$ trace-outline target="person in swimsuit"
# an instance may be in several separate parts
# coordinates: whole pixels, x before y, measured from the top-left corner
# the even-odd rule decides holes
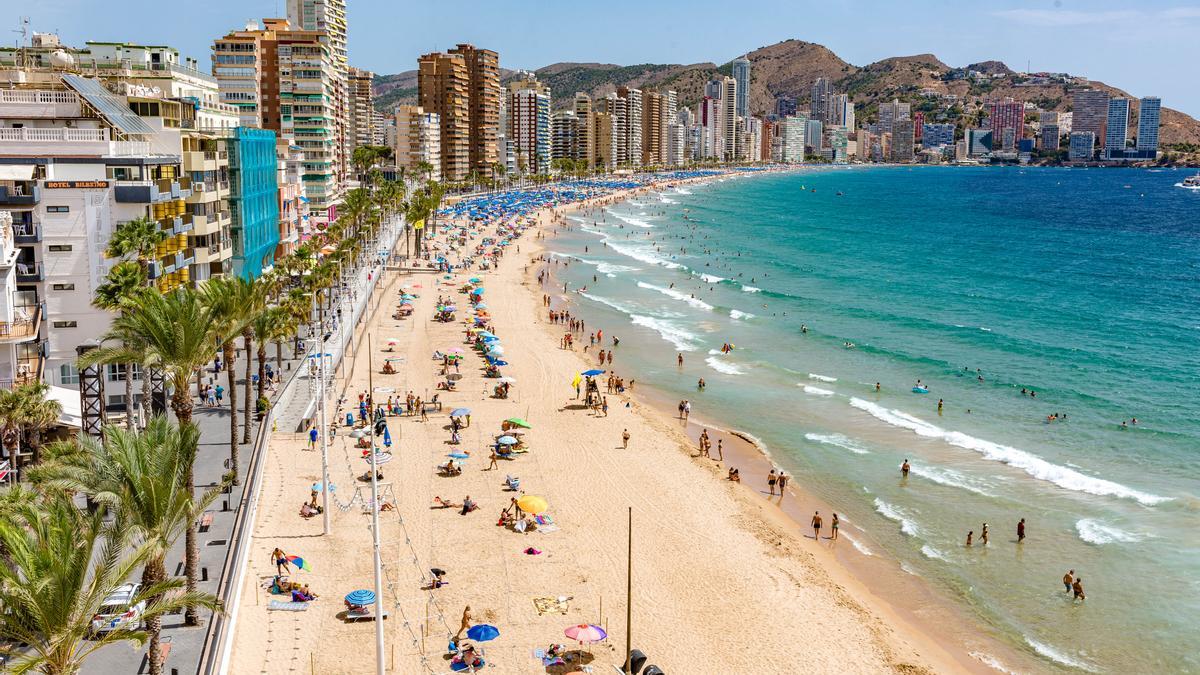
[[[1073,599],[1080,600],[1085,600],[1086,598],[1081,582],[1083,578],[1077,577],[1072,585],[1073,595]]]
[[[833,513],[831,523],[831,540],[837,540],[840,521],[838,515],[835,513]]]
[[[982,545],[988,545],[989,534],[988,527],[987,523],[983,523],[982,528],[980,540]]]
[[[629,440],[630,438],[630,434],[626,428],[622,434],[623,449],[627,449]]]
[[[811,522],[812,526],[814,530],[814,539],[819,541],[820,537],[820,532],[822,525],[822,519],[819,514],[819,511],[815,512]]]
[[[1025,519],[1021,518],[1017,526],[1018,543],[1022,543],[1026,535],[1025,532]]]
[[[902,477],[907,477],[911,467],[907,458],[903,462],[901,467]]]
[[[285,553],[280,548],[276,548],[272,551],[271,555],[273,563],[277,565],[277,574],[281,575],[290,572],[290,565]]]
[[[770,494],[772,497],[775,493],[775,487],[777,480],[777,476],[774,469],[771,469],[768,476],[768,483]]]
[[[974,532],[969,530],[966,540],[966,546],[970,548],[973,544]]]
[[[785,489],[788,479],[788,478],[784,472],[780,471],[778,477],[778,481],[779,495],[782,499],[785,493]]]
[[[1074,581],[1074,576],[1075,570],[1071,569],[1064,575],[1063,580],[1062,579],[1066,592],[1070,593],[1072,590],[1072,585]]]

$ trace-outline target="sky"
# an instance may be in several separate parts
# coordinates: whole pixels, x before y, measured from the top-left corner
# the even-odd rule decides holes
[[[862,65],[891,56],[931,53],[953,67],[995,58],[1018,70],[1066,72],[1104,82],[1138,96],[1159,95],[1165,105],[1200,118],[1200,0],[905,0],[824,0],[760,0],[750,3],[708,0],[348,0],[350,64],[382,74],[414,69],[418,55],[467,42],[500,51],[502,67],[531,69],[561,61],[603,62],[616,64],[726,62],[747,51],[792,38],[823,44],[851,64]],[[39,0],[18,6],[18,0],[4,0],[11,29],[18,29],[17,11],[29,14],[32,31],[59,33],[67,44],[80,45],[87,40],[169,44],[207,67],[212,40],[255,19],[286,15],[286,0],[201,0],[178,2],[155,0]],[[4,38],[11,45],[20,38],[15,31]]]

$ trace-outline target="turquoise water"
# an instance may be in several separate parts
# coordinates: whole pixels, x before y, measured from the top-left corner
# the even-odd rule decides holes
[[[680,398],[689,398],[698,416],[750,432],[767,446],[773,460],[845,515],[862,555],[888,555],[964,604],[1012,644],[1056,668],[1111,672],[1200,672],[1200,469],[1200,429],[1195,392],[1200,373],[1200,193],[1174,187],[1184,174],[1170,171],[956,168],[831,169],[742,177],[665,191],[598,212],[572,216],[578,227],[549,241],[549,248],[570,265],[553,271],[575,291],[568,299],[592,327],[620,337],[615,371]],[[1084,579],[1087,603],[1071,603],[1059,580],[1072,567]],[[1023,517],[1030,537],[1018,547],[1014,528]],[[977,543],[984,521],[992,533],[988,547]],[[897,467],[908,457],[913,473],[902,481]],[[930,386],[928,395],[911,393],[917,379]],[[976,546],[964,546],[967,531],[975,530]]]

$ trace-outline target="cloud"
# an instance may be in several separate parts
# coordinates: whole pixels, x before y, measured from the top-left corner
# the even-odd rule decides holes
[[[1179,7],[1160,11],[1159,14],[1160,17],[1166,19],[1200,19],[1200,8],[1194,7]]]
[[[996,16],[1020,23],[1048,27],[1053,27],[1119,23],[1140,17],[1140,13],[1132,10],[1120,10],[1088,12],[1084,11],[1028,9],[1013,9],[994,12]]]

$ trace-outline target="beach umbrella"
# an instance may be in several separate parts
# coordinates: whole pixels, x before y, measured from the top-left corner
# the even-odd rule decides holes
[[[486,303],[476,303],[475,308],[478,310],[482,310],[487,309],[487,307]]]
[[[410,300],[417,299],[413,295],[405,293],[401,295],[401,299],[404,300]]]
[[[294,565],[299,569],[312,572],[312,568],[303,558],[299,556],[290,555],[286,556],[286,560],[290,563]]]
[[[496,638],[500,635],[499,630],[494,626],[487,624],[478,624],[468,629],[467,634],[468,638],[477,642],[483,642],[492,640]]]
[[[589,377],[593,377],[607,372],[604,370],[595,369],[591,369],[580,373],[584,376]]]
[[[453,347],[446,350],[447,353],[454,354],[463,354],[463,349],[459,347]]]
[[[508,362],[502,360],[496,359],[495,359],[491,361],[492,365],[499,366],[507,366]]]
[[[447,380],[451,382],[456,382],[462,379],[462,374],[458,373],[451,373],[447,376]]]
[[[607,634],[605,630],[599,626],[588,624],[579,624],[568,627],[564,632],[567,637],[581,643],[594,643],[599,642],[607,638]]]
[[[374,452],[376,466],[388,463],[392,458],[392,454],[388,452]],[[363,459],[370,463],[371,461],[371,453],[364,453]]]
[[[582,380],[581,374],[576,374],[573,378],[571,384],[572,387],[578,387]]]
[[[524,495],[517,500],[517,506],[527,513],[536,514],[540,514],[545,512],[548,508],[548,504],[545,498],[533,495]]]
[[[351,592],[345,596],[345,601],[351,605],[362,606],[373,604],[376,597],[373,591],[365,589],[359,589]]]
[[[515,418],[510,418],[504,421],[515,426],[528,429],[532,428],[528,422],[522,418]]]
[[[503,355],[504,351],[503,346],[499,345],[493,345],[489,347],[488,352],[489,354],[498,355]]]
[[[518,440],[514,437],[510,435],[504,435],[497,438],[497,443],[504,445],[514,445],[518,443]]]
[[[385,447],[391,447],[392,443],[392,439],[390,435],[390,431],[385,425],[383,436],[383,443]]]
[[[458,408],[453,410],[450,414],[451,417],[462,417],[467,416],[471,414],[471,410],[467,408]]]
[[[458,459],[465,459],[470,457],[468,454],[460,452],[447,453],[447,457]]]
[[[515,378],[510,376],[498,377],[498,381],[502,383],[507,383],[511,384],[516,382]]]
[[[386,342],[388,346],[394,346],[399,342],[399,338],[389,338]]]
[[[481,295],[484,293],[485,289],[481,287],[480,288],[476,288],[471,291],[471,294],[477,295]]]
[[[481,283],[481,279],[477,277],[473,277],[469,279],[469,283],[474,284],[476,284]]]
[[[350,432],[349,435],[350,437],[358,439],[368,435],[368,430],[364,428],[359,428],[361,429],[356,429]]]

